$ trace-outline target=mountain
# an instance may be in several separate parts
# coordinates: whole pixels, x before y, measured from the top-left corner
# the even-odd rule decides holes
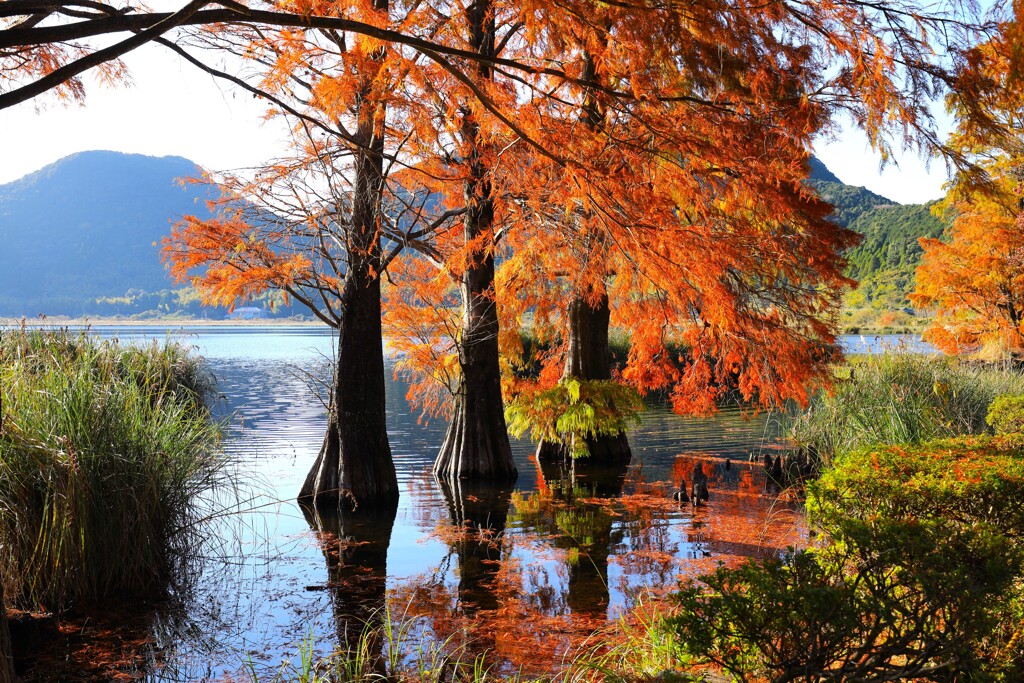
[[[850,306],[867,305],[881,309],[896,310],[910,305],[905,295],[913,291],[915,271],[923,252],[919,242],[920,237],[941,237],[947,225],[931,213],[934,202],[926,204],[902,205],[878,207],[860,214],[849,224],[850,228],[864,235],[863,241],[848,254],[848,274],[860,282],[858,288],[846,298]]]
[[[206,206],[209,190],[200,185],[180,184],[180,179],[197,176],[201,170],[188,159],[94,151],[72,155],[0,188],[0,316],[71,315],[112,315],[151,311],[166,314],[185,311],[195,315],[203,314],[196,296],[188,288],[175,290],[160,260],[160,241],[183,214],[209,216]],[[912,289],[914,269],[921,255],[918,237],[942,235],[944,225],[929,213],[929,205],[902,205],[862,188],[846,185],[821,162],[812,158],[810,184],[836,207],[832,219],[865,235],[865,240],[848,254],[850,275],[861,280],[861,286],[847,297],[849,306],[899,310],[906,305],[905,294]]]
[[[810,180],[813,182],[827,182],[842,185],[842,181],[829,170],[826,165],[817,158],[812,156],[809,161],[810,173]]]
[[[880,207],[897,206],[896,202],[874,193],[862,187],[852,186],[844,184],[819,161],[812,157],[810,183],[821,197],[836,207],[830,219],[847,228],[852,221],[862,214]]]
[[[173,223],[184,214],[209,215],[205,203],[209,191],[198,185],[180,185],[179,179],[198,176],[202,171],[192,161],[179,157],[154,157],[95,150],[70,156],[0,188],[0,315],[75,314],[89,311],[89,302],[101,297],[122,296],[131,289],[155,292],[173,287],[160,259],[160,240],[169,233]]]
[[[863,188],[844,184],[818,160],[812,158],[810,183],[821,197],[836,207],[830,219],[863,235],[863,241],[847,253],[849,276],[859,281],[859,287],[847,296],[847,305],[854,308],[869,307],[884,310],[898,310],[910,305],[905,296],[914,289],[914,273],[923,253],[918,240],[922,237],[940,237],[947,226],[930,212],[934,203],[902,205]]]

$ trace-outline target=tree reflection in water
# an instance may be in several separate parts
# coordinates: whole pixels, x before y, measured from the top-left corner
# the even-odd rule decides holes
[[[696,468],[701,467],[709,482],[710,500],[706,506],[692,508],[684,538],[690,549],[680,567],[686,575],[697,575],[712,570],[720,563],[734,565],[748,558],[761,558],[781,554],[788,545],[806,545],[808,539],[801,494],[798,489],[782,490],[771,482],[761,461],[729,461],[696,453],[683,453],[675,457],[672,469],[672,486],[691,482]]]
[[[436,481],[441,490],[448,509],[452,528],[446,537],[458,561],[457,611],[467,619],[458,644],[470,658],[483,657],[492,662],[498,649],[496,630],[478,622],[473,628],[473,618],[478,616],[485,621],[500,608],[500,601],[496,584],[503,557],[506,525],[511,501],[511,487],[498,487],[465,479],[448,480],[438,477]]]
[[[452,534],[452,545],[458,559],[459,570],[458,601],[463,614],[471,616],[480,611],[497,609],[499,605],[494,583],[501,563],[503,539],[511,501],[511,487],[498,488],[481,483],[463,479],[449,480],[438,478],[437,483],[443,493],[456,534]]]
[[[612,533],[616,516],[610,505],[622,494],[629,463],[625,461],[605,463],[583,459],[540,459],[539,464],[543,486],[519,507],[518,517],[526,525],[551,536],[553,545],[567,551],[568,569],[567,604],[572,613],[602,617],[606,615],[610,601],[608,577],[608,564],[613,545],[621,542],[621,531]]]
[[[383,651],[384,639],[381,628],[386,617],[387,557],[397,508],[345,510],[330,506],[316,508],[301,506],[307,521],[315,533],[326,560],[328,575],[326,587],[331,594],[340,647],[343,652],[358,654],[366,660],[370,672],[386,675],[387,669]]]

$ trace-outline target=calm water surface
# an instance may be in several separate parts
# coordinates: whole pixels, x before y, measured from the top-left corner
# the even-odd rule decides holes
[[[196,346],[217,377],[222,396],[216,411],[231,422],[225,447],[250,477],[248,484],[228,497],[240,511],[217,522],[218,537],[193,584],[180,596],[186,614],[153,613],[147,647],[126,666],[126,676],[157,681],[227,680],[249,666],[266,676],[309,641],[317,652],[331,652],[356,621],[384,606],[415,621],[419,632],[441,638],[455,636],[513,666],[539,664],[532,644],[543,641],[552,654],[634,606],[647,590],[664,593],[685,577],[743,557],[772,553],[806,538],[801,506],[767,493],[761,467],[747,464],[749,454],[776,448],[778,426],[768,415],[746,416],[730,409],[711,419],[683,419],[662,406],[651,405],[630,437],[634,457],[628,473],[576,473],[586,491],[566,489],[561,473],[542,469],[532,458],[532,443],[512,443],[520,478],[510,491],[441,490],[429,471],[447,426],[441,421],[420,422],[405,402],[405,384],[388,376],[387,405],[391,445],[401,488],[400,505],[394,520],[308,519],[293,499],[319,449],[325,424],[324,410],[310,388],[311,380],[323,376],[333,349],[330,333],[315,327],[274,327],[258,328],[93,327],[93,332],[136,342],[173,336]],[[711,501],[706,508],[679,507],[668,500],[669,487],[690,477],[697,462],[712,476]],[[843,341],[851,351],[862,352],[900,341],[848,338]]]

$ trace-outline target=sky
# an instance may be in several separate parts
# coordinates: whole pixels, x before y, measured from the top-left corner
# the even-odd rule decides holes
[[[158,46],[150,45],[139,49],[124,58],[133,77],[133,86],[112,88],[86,81],[87,95],[84,105],[62,103],[50,95],[0,111],[0,132],[3,142],[0,158],[0,184],[10,182],[71,154],[91,150],[109,150],[158,156],[173,155],[185,157],[211,171],[238,169],[255,165],[285,153],[287,133],[280,123],[262,120],[263,104],[246,94],[236,93]],[[900,203],[919,203],[941,197],[947,169],[941,161],[933,161],[930,166],[912,153],[901,154],[883,171],[879,171],[879,156],[870,150],[863,133],[846,130],[835,140],[818,144],[814,153],[846,184],[861,186]]]

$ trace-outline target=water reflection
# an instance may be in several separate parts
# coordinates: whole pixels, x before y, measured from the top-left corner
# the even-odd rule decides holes
[[[535,531],[551,536],[553,545],[566,552],[568,574],[564,604],[574,613],[593,616],[605,616],[610,602],[608,566],[613,544],[621,541],[621,534],[612,534],[617,514],[608,506],[622,494],[629,461],[605,463],[584,459],[545,459],[538,462],[542,487],[518,505],[520,520]]]
[[[563,478],[557,484],[563,492],[571,489],[569,510],[565,512],[559,526],[577,546],[574,563],[570,561],[567,602],[571,610],[577,613],[606,614],[610,599],[608,580],[608,563],[613,541],[613,525],[615,518],[606,507],[609,501],[621,495],[629,461],[614,465],[576,461],[573,465],[572,478],[568,481]],[[549,490],[556,484],[552,479],[548,479]],[[579,498],[581,492],[587,497]]]
[[[493,663],[498,643],[498,631],[488,626],[491,619],[502,607],[502,592],[499,585],[499,577],[507,549],[505,532],[512,496],[512,487],[495,487],[470,480],[435,478],[436,485],[440,490],[448,511],[449,523],[441,526],[440,532],[456,559],[457,585],[452,599],[441,612],[431,615],[431,623],[469,658],[483,657]]]
[[[343,652],[358,653],[367,659],[369,670],[382,675],[386,673],[383,651],[384,644],[381,628],[386,617],[387,558],[397,510],[393,508],[348,510],[321,506],[316,508],[300,506],[321,547],[327,566],[327,584],[306,586],[306,591],[325,590],[330,592],[340,648]]]
[[[443,494],[452,523],[450,543],[457,556],[459,573],[458,600],[463,614],[470,616],[480,611],[498,609],[498,603],[495,582],[502,559],[502,547],[511,500],[512,488],[497,488],[469,480],[436,478],[436,482]]]
[[[161,655],[156,666],[141,661],[134,667],[145,680],[187,681],[236,679],[247,661],[268,681],[284,658],[295,659],[298,645],[311,637],[320,655],[355,637],[353,631],[387,601],[396,617],[406,614],[420,620],[419,628],[442,637],[453,634],[511,664],[557,665],[561,653],[636,604],[645,592],[668,592],[681,577],[806,541],[799,501],[779,500],[766,492],[762,465],[746,461],[777,442],[777,426],[765,415],[745,415],[733,408],[705,421],[680,418],[663,405],[651,404],[640,426],[629,434],[634,464],[602,470],[582,461],[539,464],[531,458],[535,445],[521,441],[512,445],[520,476],[514,490],[489,490],[461,483],[453,489],[435,483],[429,469],[446,429],[443,421],[420,422],[405,401],[406,384],[389,377],[387,391],[389,434],[402,491],[398,511],[375,520],[349,516],[308,516],[293,500],[324,436],[324,408],[307,387],[307,373],[324,375],[331,352],[331,335],[315,328],[206,331],[188,339],[206,355],[225,395],[220,415],[235,416],[225,447],[258,482],[235,503],[246,512],[229,518],[238,552],[209,561],[189,595],[188,628],[154,631]],[[690,483],[695,460],[708,476],[710,499],[705,507],[679,506],[668,495],[684,476]],[[164,329],[131,331],[163,339]],[[36,680],[48,680],[47,671],[38,671]]]
[[[686,529],[686,540],[691,545],[687,555],[695,566],[711,566],[710,560],[732,563],[739,559],[777,555],[791,544],[802,544],[806,539],[807,528],[803,515],[803,503],[796,490],[783,491],[770,476],[759,458],[748,462],[708,457],[700,453],[683,453],[674,458],[672,469],[672,482],[691,481],[699,467],[707,479],[711,499],[706,506],[682,506],[682,510],[690,509],[689,522]]]

